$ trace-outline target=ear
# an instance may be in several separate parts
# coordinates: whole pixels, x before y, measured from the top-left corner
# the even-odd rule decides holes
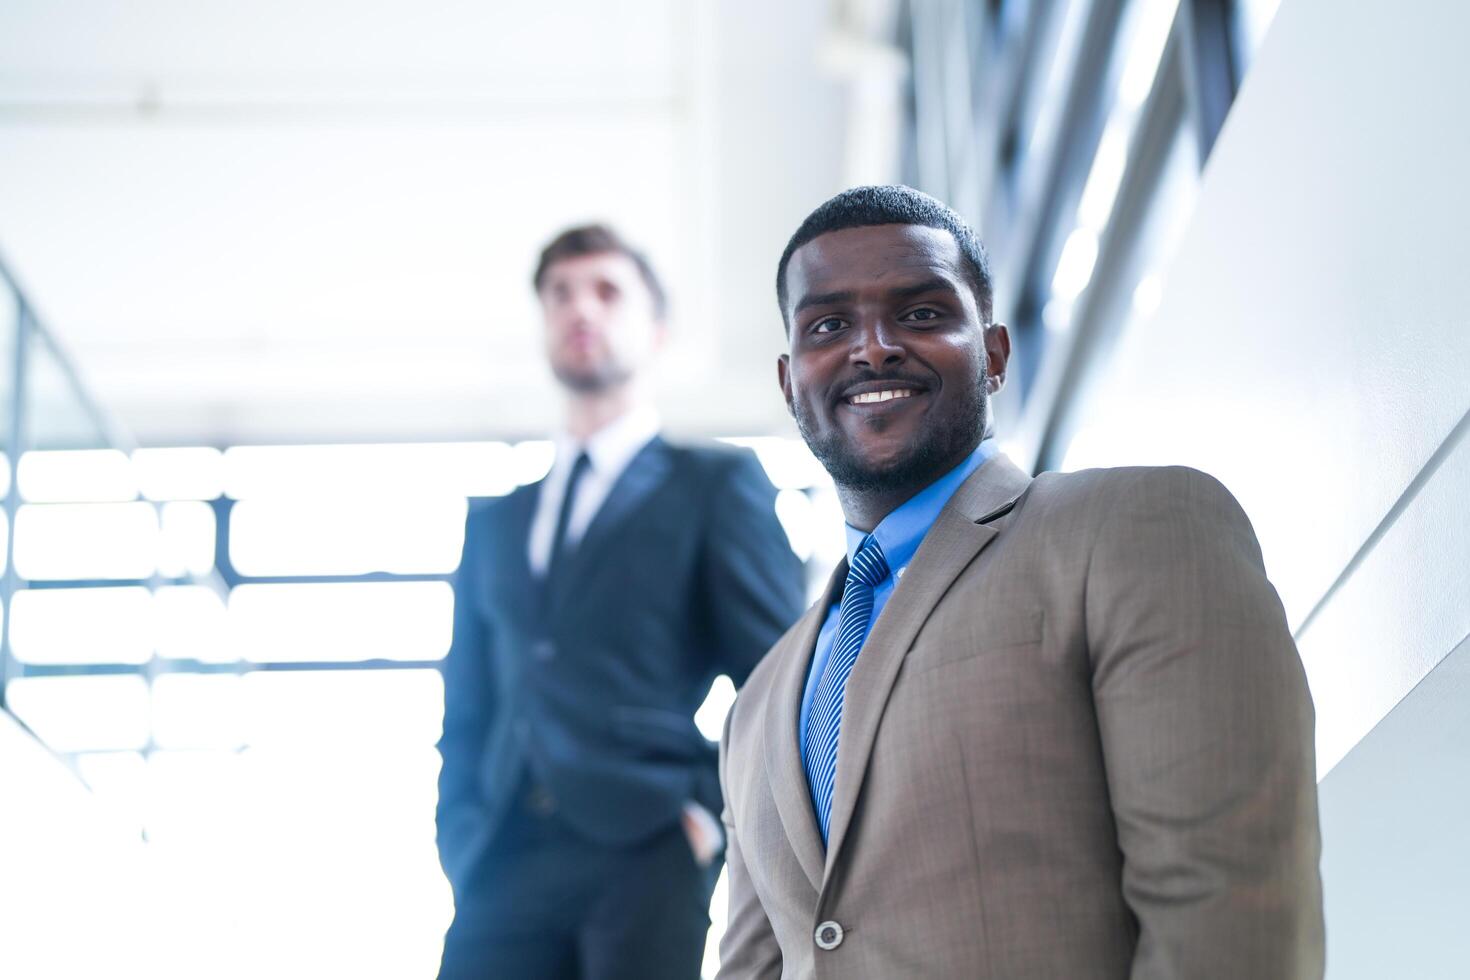
[[[777,365],[778,371],[778,380],[789,412],[794,418],[793,396],[790,378],[789,354],[779,354]]]
[[[1011,352],[1011,345],[1008,328],[1005,324],[996,322],[987,327],[984,332],[984,339],[986,355],[986,389],[989,394],[994,394],[1002,390],[1006,379],[1007,366]]]

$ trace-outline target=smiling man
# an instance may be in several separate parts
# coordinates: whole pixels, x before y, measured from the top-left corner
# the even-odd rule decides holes
[[[1030,477],[992,448],[988,397],[1003,385],[1010,348],[1007,327],[992,321],[991,281],[979,242],[953,211],[909,187],[865,187],[844,192],[816,209],[791,238],[778,268],[778,295],[790,342],[778,365],[781,388],[805,440],[835,479],[847,523],[848,553],[821,598],[758,666],[727,720],[722,762],[731,893],[721,976],[736,978],[1296,978],[1322,975],[1323,943],[1312,707],[1300,661],[1248,519],[1218,481],[1184,468],[1135,468]]]

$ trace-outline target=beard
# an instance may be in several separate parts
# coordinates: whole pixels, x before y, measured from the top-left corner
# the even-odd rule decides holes
[[[552,363],[552,371],[557,380],[567,389],[577,394],[584,395],[598,394],[624,385],[632,378],[633,372],[624,366],[607,361],[598,366],[581,369],[574,369],[556,363]]]
[[[810,450],[841,489],[858,493],[886,493],[924,486],[941,476],[973,450],[985,433],[989,423],[989,400],[983,382],[966,390],[948,414],[926,426],[900,457],[877,464],[864,459],[837,425],[831,425],[826,433],[819,432],[817,423],[800,400],[793,400],[794,415],[799,432]]]

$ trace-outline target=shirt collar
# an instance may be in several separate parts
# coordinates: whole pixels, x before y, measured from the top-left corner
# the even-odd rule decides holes
[[[594,433],[584,444],[579,443],[568,434],[560,434],[556,440],[556,458],[558,466],[570,467],[580,452],[586,451],[593,472],[604,475],[619,474],[638,452],[646,446],[660,431],[660,418],[652,407],[644,406],[632,409]]]
[[[882,550],[887,564],[897,577],[901,575],[917,551],[924,537],[952,495],[966,479],[997,452],[994,439],[984,439],[965,460],[886,516],[872,533]],[[848,557],[850,562],[869,534],[845,524]]]

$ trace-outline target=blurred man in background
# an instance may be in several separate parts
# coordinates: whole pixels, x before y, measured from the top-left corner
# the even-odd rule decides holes
[[[835,478],[850,547],[822,598],[753,673],[728,717],[724,748],[730,894],[721,976],[775,980],[780,977],[896,978],[1312,978],[1323,974],[1323,929],[1312,702],[1287,622],[1246,516],[1220,483],[1195,470],[1164,466],[1028,476],[992,447],[988,398],[1004,384],[1010,345],[1006,326],[992,322],[990,274],[978,240],[953,210],[908,187],[854,188],[819,206],[794,234],[778,266],[778,295],[790,343],[778,366],[783,393],[807,444]]]
[[[804,593],[800,566],[774,513],[774,489],[752,454],[723,447],[677,447],[661,438],[649,391],[650,369],[666,334],[666,292],[646,259],[606,226],[564,231],[543,250],[533,280],[544,313],[546,353],[566,398],[566,425],[546,479],[471,508],[455,590],[454,636],[445,665],[445,711],[437,827],[441,861],[455,892],[456,915],[446,937],[441,978],[697,978],[708,928],[708,905],[723,845],[716,751],[694,725],[693,715],[718,673],[740,682],[800,611]]]

